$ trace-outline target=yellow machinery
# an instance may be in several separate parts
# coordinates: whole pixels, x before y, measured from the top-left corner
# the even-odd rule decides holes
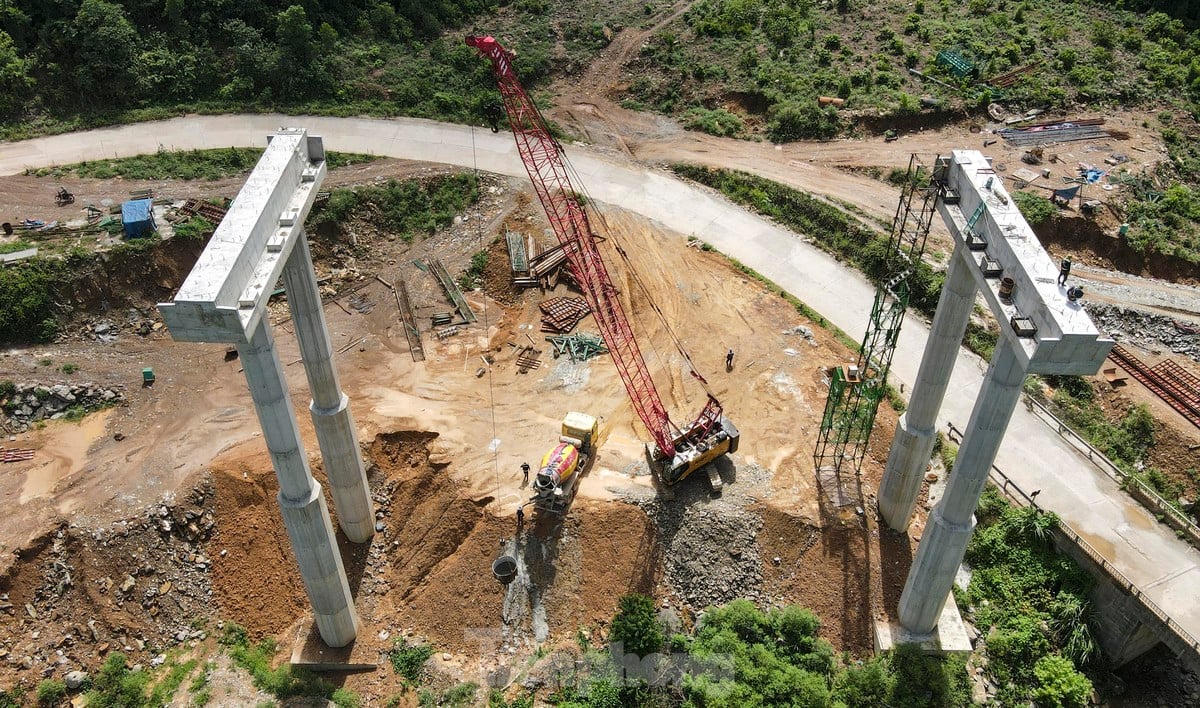
[[[543,457],[533,484],[534,495],[530,500],[538,510],[561,514],[566,509],[574,495],[579,478],[592,458],[598,433],[598,422],[595,417],[579,412],[570,412],[563,418],[559,443]]]

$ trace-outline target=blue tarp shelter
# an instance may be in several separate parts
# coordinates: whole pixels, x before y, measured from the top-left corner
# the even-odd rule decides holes
[[[125,238],[140,238],[148,236],[157,230],[153,215],[151,199],[140,199],[123,202],[121,211]]]

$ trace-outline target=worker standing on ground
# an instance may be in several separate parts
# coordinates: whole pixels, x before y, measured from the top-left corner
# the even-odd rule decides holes
[[[517,524],[518,535],[523,527],[525,515],[523,508],[523,505],[519,505],[516,512]]]
[[[526,462],[521,463],[521,468],[523,475],[523,486],[527,485],[529,479],[530,465]]]
[[[735,356],[734,351],[731,347],[727,352],[726,359],[726,367],[727,371],[732,370],[734,357]]]
[[[1072,262],[1070,257],[1066,257],[1061,261],[1060,270],[1057,281],[1059,286],[1065,286],[1066,282],[1071,270]]]

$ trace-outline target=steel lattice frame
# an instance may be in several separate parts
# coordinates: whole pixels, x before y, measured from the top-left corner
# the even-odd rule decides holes
[[[925,183],[927,173],[915,154],[910,159],[906,182],[901,194],[893,221],[888,250],[886,277],[877,288],[869,323],[860,348],[857,366],[860,373],[859,381],[848,380],[841,367],[834,368],[814,455],[816,468],[831,467],[840,472],[842,463],[851,460],[856,475],[860,470],[879,404],[887,392],[887,379],[910,294],[909,279],[923,255],[939,191],[936,182]]]
[[[655,441],[660,454],[669,460],[675,453],[674,439],[681,431],[670,419],[655,387],[597,246],[587,214],[573,188],[560,144],[553,138],[535,105],[521,85],[512,65],[512,54],[493,37],[467,37],[467,43],[491,62],[519,153],[556,236],[568,254],[568,265],[596,319],[601,334],[624,383],[637,414]],[[686,428],[687,432],[709,429],[721,416],[721,405],[711,396],[695,421]]]

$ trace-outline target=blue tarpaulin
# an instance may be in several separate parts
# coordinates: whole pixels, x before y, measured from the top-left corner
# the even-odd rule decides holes
[[[125,201],[122,205],[122,221],[125,238],[141,238],[149,235],[157,230],[152,210],[152,199],[147,199]]]
[[[1075,198],[1080,188],[1079,186],[1068,188],[1054,191],[1054,196],[1068,201]]]

